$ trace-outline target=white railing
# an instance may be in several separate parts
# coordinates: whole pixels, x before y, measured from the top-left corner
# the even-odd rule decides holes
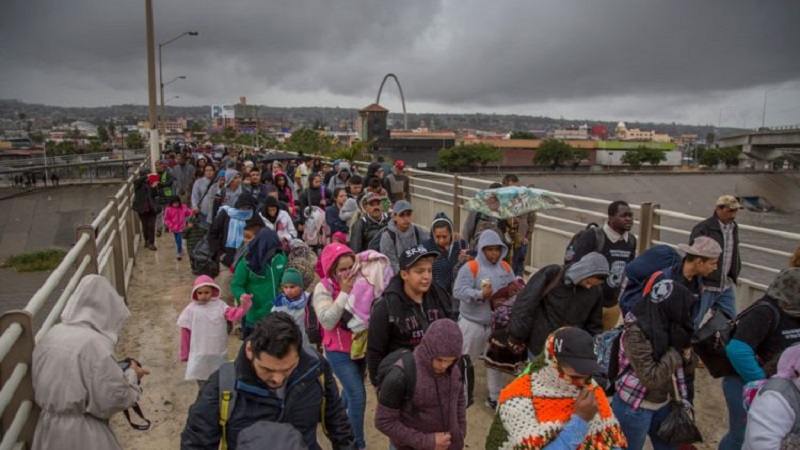
[[[538,213],[526,261],[526,271],[533,272],[547,265],[562,262],[566,245],[574,234],[584,228],[589,221],[603,224],[607,216],[606,207],[612,200],[586,197],[554,192],[557,197],[564,201],[567,207]],[[739,278],[736,298],[740,308],[763,295],[769,282],[786,264],[790,255],[789,251],[800,245],[800,234],[740,224],[740,249],[747,254],[742,257],[747,276]],[[478,191],[489,187],[491,180],[474,178],[410,169],[411,176],[412,202],[415,206],[415,222],[424,225],[430,224],[437,212],[445,212],[461,231],[468,212],[463,203]],[[633,230],[638,239],[638,254],[656,244],[665,244],[676,247],[678,243],[686,243],[694,225],[705,219],[679,212],[661,209],[656,203],[630,204],[636,218]],[[766,242],[770,246],[762,245],[756,242]]]
[[[86,163],[102,161],[116,161],[125,159],[127,160],[146,157],[148,151],[144,149],[132,149],[130,150],[122,150],[116,153],[111,151],[86,154],[47,156],[46,165],[44,156],[39,156],[28,158],[23,158],[5,159],[0,162],[0,166],[11,168],[20,168],[35,167],[49,165],[64,165]]]
[[[106,204],[91,224],[78,227],[76,242],[61,262],[22,310],[5,312],[0,318],[0,433],[0,450],[30,448],[39,412],[34,400],[31,372],[32,352],[35,345],[58,321],[66,303],[83,277],[88,274],[99,274],[105,276],[122,296],[126,295],[141,234],[140,222],[132,207],[135,175],[131,175]],[[56,289],[65,283],[64,290],[47,313],[46,317],[34,335],[33,319],[39,314]]]
[[[555,195],[567,204],[566,208],[538,213],[526,260],[526,271],[533,272],[546,265],[562,262],[566,245],[574,234],[584,228],[589,221],[603,225],[607,217],[606,207],[612,200],[580,196],[556,192]],[[793,249],[800,244],[800,234],[740,224],[740,248],[748,252],[742,260],[748,276],[739,278],[736,299],[740,308],[761,296],[766,290],[768,281],[785,266],[790,254],[786,249]],[[463,204],[479,190],[488,188],[493,180],[419,170],[411,168],[406,170],[411,177],[412,202],[415,208],[415,222],[423,226],[428,226],[438,212],[444,212],[452,219],[458,231],[462,229],[469,212]],[[678,243],[687,243],[693,225],[705,219],[680,212],[661,209],[658,204],[647,203],[629,205],[636,217],[632,232],[638,237],[638,254],[654,245],[665,244],[676,247]],[[776,238],[770,241],[770,245],[777,245],[785,250],[760,245],[752,241],[765,237]],[[364,168],[370,163],[355,161]],[[668,223],[662,223],[662,218],[669,218]]]

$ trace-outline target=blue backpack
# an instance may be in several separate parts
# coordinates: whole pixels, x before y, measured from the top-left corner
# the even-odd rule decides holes
[[[632,261],[626,265],[626,281],[622,292],[619,299],[619,304],[623,317],[646,295],[645,288],[652,275],[656,272],[666,270],[682,260],[682,258],[675,249],[667,245],[661,244],[650,248]]]

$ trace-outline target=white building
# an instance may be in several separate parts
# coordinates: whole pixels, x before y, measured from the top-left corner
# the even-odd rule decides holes
[[[627,129],[625,122],[619,122],[615,130],[615,137],[617,140],[628,141],[651,142],[671,142],[671,138],[668,134],[658,133],[653,130],[649,131],[641,130],[637,128]]]
[[[549,133],[552,138],[562,140],[589,140],[589,130],[588,125],[584,124],[575,129],[574,127],[568,128],[561,128],[553,130],[552,133]]]

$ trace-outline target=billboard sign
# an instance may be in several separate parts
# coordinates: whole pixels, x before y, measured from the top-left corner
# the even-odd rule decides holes
[[[231,105],[211,105],[211,119],[229,119],[234,118],[234,107]]]

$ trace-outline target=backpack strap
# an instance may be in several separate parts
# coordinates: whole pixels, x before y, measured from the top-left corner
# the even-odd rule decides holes
[[[473,277],[476,277],[478,273],[479,269],[479,264],[477,260],[473,259],[469,261],[468,260],[467,264]]]
[[[473,277],[476,277],[478,273],[479,269],[479,264],[477,260],[473,259],[467,262]],[[507,274],[511,274],[511,267],[505,260],[500,261],[502,267],[506,270]]]
[[[602,226],[597,226],[593,227],[596,242],[595,251],[599,253],[602,253],[603,248],[605,244],[605,233]]]
[[[325,414],[327,405],[326,390],[325,383],[326,379],[324,370],[322,370],[320,374],[317,378],[321,386],[322,390],[322,397],[320,407],[320,422],[323,432],[325,436],[329,436],[329,431],[326,424],[325,418]]]
[[[561,280],[566,270],[566,266],[561,265],[558,272],[548,283],[541,292],[539,296],[541,302],[558,284]]]
[[[413,351],[407,351],[393,364],[402,370],[404,379],[404,398],[403,409],[409,412],[413,412],[415,409],[412,402],[416,385],[416,369]]]
[[[646,297],[651,291],[658,277],[663,274],[663,271],[658,271],[654,272],[650,277],[644,288],[642,298]]]
[[[219,447],[223,450],[227,450],[227,423],[234,408],[236,400],[237,393],[235,388],[236,378],[235,366],[233,362],[226,362],[220,366],[219,371],[219,424],[222,429],[221,446]]]

